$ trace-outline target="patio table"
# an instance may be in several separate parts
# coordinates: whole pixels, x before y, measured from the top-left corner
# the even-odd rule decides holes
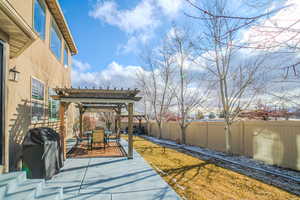
[[[84,133],[88,138],[88,146],[91,151],[92,148],[92,139],[93,131],[87,131]],[[113,133],[111,132],[113,131],[107,130],[104,131],[105,135],[104,133],[105,137],[105,141],[108,145],[109,140],[109,136]]]
[[[89,149],[91,149],[92,137],[92,133],[94,132],[90,131],[86,131],[84,134],[88,137],[88,145]]]
[[[105,136],[107,144],[109,144],[109,136],[113,134],[113,132],[109,130],[105,130]]]

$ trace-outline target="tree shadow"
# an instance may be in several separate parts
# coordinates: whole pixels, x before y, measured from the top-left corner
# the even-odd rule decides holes
[[[13,118],[9,120],[9,161],[10,171],[14,171],[17,170],[17,164],[21,158],[22,152],[22,143],[25,136],[31,125],[31,104],[30,102],[26,100],[22,100],[22,104],[18,104],[15,113],[13,114]]]
[[[166,174],[162,174],[162,176],[171,176],[171,180],[175,180],[176,178],[176,182],[181,182],[186,183],[193,180],[198,177],[202,168],[211,163],[209,161],[205,161],[207,162],[204,162],[192,165],[186,165],[178,168],[174,168],[166,170],[164,170],[162,171]],[[192,172],[190,171],[195,170],[194,174],[188,180],[186,177],[188,172]],[[172,186],[176,184],[177,183],[173,182],[169,184],[173,185]]]
[[[9,165],[10,171],[17,171],[20,166],[17,165],[22,158],[22,144],[25,137],[29,129],[33,128],[44,127],[48,127],[53,129],[59,132],[59,121],[50,121],[45,117],[48,113],[48,109],[47,104],[44,104],[44,116],[42,120],[36,123],[32,123],[31,116],[31,101],[22,99],[20,104],[18,104],[14,112],[10,118],[8,122],[8,126],[9,128],[8,132],[9,136]]]

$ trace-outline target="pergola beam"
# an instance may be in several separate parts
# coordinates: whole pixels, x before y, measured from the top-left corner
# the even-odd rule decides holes
[[[101,89],[91,88],[93,89],[85,88],[55,88],[55,91],[58,93],[63,93],[67,94],[69,93],[76,94],[74,93],[80,94],[85,93],[94,94],[92,93],[100,94],[98,93],[105,94],[127,94],[125,95],[131,94],[135,96],[136,95],[140,92],[140,90],[134,89],[116,89],[118,88],[112,89]]]
[[[63,102],[76,103],[82,103],[80,102],[89,103],[103,103],[116,104],[133,103],[140,100],[139,96],[138,99],[134,98],[130,99],[112,99],[94,98],[77,98],[69,97],[71,98],[65,97],[63,97],[58,99]]]
[[[107,106],[103,105],[99,106],[101,105],[96,106],[92,105],[91,106],[87,106],[83,105],[84,108],[89,109],[113,109],[111,110],[118,108],[118,106],[117,105],[113,106]]]

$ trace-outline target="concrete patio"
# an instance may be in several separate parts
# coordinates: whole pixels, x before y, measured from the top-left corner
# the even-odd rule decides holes
[[[172,200],[181,199],[174,191],[134,149],[133,154],[133,159],[127,159],[127,157],[107,158],[77,158],[67,159],[61,172],[48,181],[47,182],[48,186],[63,186],[64,199],[95,199],[108,200],[116,199],[127,200],[135,199],[150,200],[165,200],[169,199]],[[127,150],[128,142],[122,139],[121,144],[126,152]]]

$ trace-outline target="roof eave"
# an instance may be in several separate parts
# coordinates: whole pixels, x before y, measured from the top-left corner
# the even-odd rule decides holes
[[[36,34],[26,22],[19,14],[11,5],[8,1],[4,0],[0,0],[0,19],[2,24],[1,25],[0,30],[4,32],[9,38],[10,49],[10,53],[9,54],[11,58],[15,57],[19,55],[38,37]]]
[[[57,25],[58,25],[65,40],[69,47],[72,54],[73,55],[75,55],[79,52],[75,43],[72,35],[67,22],[59,4],[57,0],[46,0],[48,7],[56,21]]]

